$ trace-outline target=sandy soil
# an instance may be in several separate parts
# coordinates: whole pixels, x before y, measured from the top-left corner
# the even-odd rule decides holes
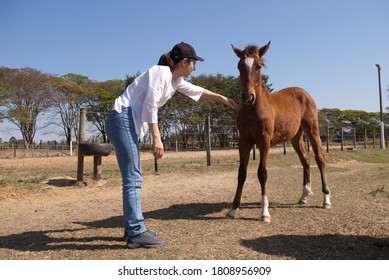
[[[86,158],[86,181],[82,184],[75,184],[76,157],[27,158],[21,159],[0,159],[0,173],[5,174],[13,168],[19,170],[28,169],[28,175],[55,168],[67,170],[39,182],[34,182],[33,187],[21,190],[9,186],[0,188],[0,259],[389,259],[389,211],[388,164],[363,163],[353,160],[333,160],[329,167],[333,207],[327,211],[320,208],[322,201],[317,168],[313,168],[313,195],[306,206],[301,206],[296,203],[301,193],[301,182],[302,171],[296,156],[292,156],[283,163],[280,156],[272,159],[269,169],[269,196],[271,207],[272,222],[268,224],[259,221],[260,207],[258,203],[260,195],[256,175],[257,161],[251,161],[250,168],[242,200],[243,206],[235,220],[224,219],[235,192],[238,163],[237,151],[222,151],[213,153],[213,165],[208,168],[194,159],[205,158],[205,152],[166,153],[158,174],[153,171],[151,153],[141,154],[144,167],[144,183],[142,191],[142,206],[147,226],[157,231],[168,242],[163,248],[130,250],[126,249],[122,237],[121,181],[114,155],[103,159],[103,180],[97,182],[90,179],[92,159]],[[180,163],[180,171],[176,172],[170,163],[184,158],[188,160]],[[233,157],[225,167],[222,162],[225,156]]]

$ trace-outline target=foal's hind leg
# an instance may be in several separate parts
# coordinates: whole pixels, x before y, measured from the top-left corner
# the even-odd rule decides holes
[[[238,174],[238,183],[236,193],[233,202],[232,207],[228,212],[226,215],[227,218],[235,218],[237,208],[239,208],[241,202],[241,198],[244,184],[246,179],[247,173],[247,167],[248,165],[251,148],[251,146],[247,144],[242,141],[239,141],[239,148],[240,162]]]
[[[316,161],[321,174],[322,187],[323,197],[323,208],[326,209],[330,209],[331,207],[330,196],[330,191],[327,185],[327,181],[326,166],[325,158],[324,156],[319,133],[318,125],[316,122],[315,124],[305,131],[310,141],[315,155],[315,159]]]
[[[310,165],[310,158],[309,153],[306,148],[302,135],[302,130],[300,130],[297,135],[293,138],[292,137],[291,142],[295,150],[299,157],[301,163],[303,167],[303,191],[301,196],[299,200],[299,204],[305,204],[307,203],[307,199],[310,194],[312,194],[311,187]]]

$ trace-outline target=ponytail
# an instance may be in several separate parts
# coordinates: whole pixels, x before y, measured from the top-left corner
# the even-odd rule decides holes
[[[168,66],[172,72],[173,72],[175,68],[177,63],[181,60],[182,60],[182,58],[174,61],[171,57],[171,52],[169,52],[162,55],[161,56],[159,60],[158,65],[164,66]]]

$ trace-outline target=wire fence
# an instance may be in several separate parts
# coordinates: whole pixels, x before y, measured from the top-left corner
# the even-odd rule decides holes
[[[211,150],[232,149],[237,149],[238,145],[239,133],[236,126],[236,121],[232,118],[212,118],[208,116],[203,120],[197,118],[197,122],[190,118],[181,118],[175,117],[161,118],[159,125],[162,139],[166,151],[195,151],[206,150],[209,155]],[[384,135],[381,135],[381,130],[378,126],[374,129],[359,129],[347,127],[333,127],[321,125],[321,138],[323,146],[328,153],[332,148],[337,149],[355,149],[359,147],[368,148],[382,147],[380,141],[384,141],[384,146],[388,147],[388,127],[385,128]],[[53,141],[34,143],[27,150],[22,140],[13,139],[11,142],[0,143],[0,156],[4,155],[16,157],[20,154],[27,156],[35,156],[35,154],[57,155],[72,155],[77,148],[77,143],[73,140],[71,145],[67,145],[62,142]],[[87,142],[102,142],[107,139],[105,135],[91,137],[87,141],[85,138],[85,126],[87,122],[87,110],[81,107],[80,111],[78,135],[77,139],[82,143]],[[140,141],[140,148],[142,151],[147,150],[152,150],[152,139],[150,133]],[[287,147],[291,145],[289,141],[280,145],[284,147],[284,153]],[[99,125],[103,128],[104,118],[100,118],[103,122]],[[304,138],[309,149],[309,141]]]
[[[206,124],[201,132],[186,132],[174,125],[170,127],[169,132],[162,133],[165,150],[170,152],[189,151],[206,151],[209,146],[209,150],[238,149],[239,132],[237,131],[236,126],[216,125],[212,125],[212,120],[210,120],[209,130]],[[328,128],[321,131],[321,137],[323,149],[328,153],[333,149],[347,150],[358,149],[373,149],[381,147],[381,131],[377,126],[377,129],[362,129],[344,128]],[[77,143],[74,141],[71,146],[51,140],[50,143],[35,143],[27,150],[21,142],[22,141],[0,143],[0,157],[11,157],[68,156],[73,154],[77,155]],[[143,151],[152,150],[152,144],[151,135],[147,135],[140,144],[140,149]],[[384,134],[384,147],[388,147],[389,130],[385,127]],[[277,146],[286,149],[293,145],[288,141]],[[310,147],[309,141],[304,137],[307,146]],[[92,142],[97,142],[99,138],[95,137]]]

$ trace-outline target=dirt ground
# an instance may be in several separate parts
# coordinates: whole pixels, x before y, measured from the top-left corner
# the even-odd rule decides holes
[[[103,159],[103,179],[98,182],[91,180],[92,157],[85,157],[85,183],[76,184],[77,157],[0,158],[0,259],[52,260],[59,259],[270,259],[389,259],[389,156],[389,152],[374,152],[373,156],[356,155],[360,152],[327,153],[328,171],[333,206],[329,211],[321,208],[322,198],[319,173],[313,159],[311,163],[314,195],[309,198],[308,205],[297,205],[302,189],[302,169],[295,153],[289,153],[285,156],[280,153],[274,153],[270,156],[269,167],[268,194],[272,219],[269,224],[260,221],[260,195],[256,174],[258,159],[250,161],[248,176],[242,198],[243,204],[235,220],[225,218],[234,195],[237,181],[238,151],[213,151],[212,166],[206,167],[205,152],[167,153],[160,163],[158,173],[154,172],[153,161],[149,153],[142,154],[144,181],[142,192],[142,205],[147,227],[157,231],[167,242],[166,246],[154,249],[126,250],[123,239],[122,218],[121,181],[115,157],[111,155]]]

